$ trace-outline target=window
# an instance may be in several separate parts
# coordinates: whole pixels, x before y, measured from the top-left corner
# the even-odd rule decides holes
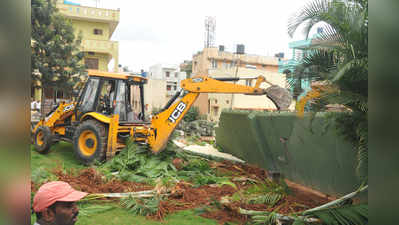
[[[212,69],[216,69],[217,67],[217,61],[213,59],[211,61],[211,67]]]
[[[176,88],[178,87],[174,86],[174,90],[178,89]]]
[[[245,66],[245,67],[249,69],[256,69],[256,66],[248,64]]]
[[[167,85],[167,91],[171,91],[171,85]]]
[[[247,86],[251,86],[252,84],[252,80],[247,80],[245,81]]]
[[[121,121],[125,121],[127,120],[126,103],[126,86],[125,82],[121,81],[117,81],[117,86],[116,103],[114,111],[115,114],[119,114],[119,120]]]
[[[222,66],[224,69],[228,69],[229,68],[229,64],[228,63],[224,61],[222,64]]]
[[[94,32],[92,32],[96,35],[102,35],[103,33],[102,29],[94,29]]]
[[[170,77],[170,72],[168,70],[166,73],[166,77]]]
[[[229,104],[229,100],[226,100],[226,104]]]
[[[85,65],[87,69],[93,69],[98,70],[99,68],[99,59],[97,58],[85,58]]]
[[[213,115],[216,116],[218,115],[219,107],[217,106],[213,106]]]
[[[178,72],[175,72],[175,77],[178,78]]]
[[[81,104],[80,103],[81,109],[80,107],[81,112],[87,112],[93,110],[94,102],[98,87],[99,81],[99,79],[97,78],[93,78],[88,81],[87,86],[85,90],[85,93],[82,95],[83,97]]]
[[[95,53],[90,51],[89,50],[88,55],[95,55]]]

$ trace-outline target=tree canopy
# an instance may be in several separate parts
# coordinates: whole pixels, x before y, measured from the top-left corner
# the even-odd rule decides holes
[[[75,37],[72,23],[60,14],[55,6],[55,0],[31,0],[31,26],[32,50],[31,59],[32,81],[39,80],[41,81],[43,89],[51,88],[70,92],[74,83],[74,79],[72,75],[82,73],[85,68],[81,61],[83,57],[83,53],[79,50],[81,42],[81,36]],[[41,77],[32,72],[37,69],[40,73]]]

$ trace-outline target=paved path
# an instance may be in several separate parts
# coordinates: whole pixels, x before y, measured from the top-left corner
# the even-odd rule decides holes
[[[211,145],[207,144],[205,146],[193,145],[187,145],[177,140],[173,140],[174,143],[179,147],[186,151],[193,153],[197,155],[207,155],[211,156],[215,158],[224,159],[243,163],[246,162],[230,154],[221,152],[219,151]]]

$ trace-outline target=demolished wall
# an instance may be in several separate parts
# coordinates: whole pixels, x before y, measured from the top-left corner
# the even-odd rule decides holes
[[[224,111],[221,116],[219,126],[216,130],[216,141],[223,151],[234,155],[250,163],[255,164],[268,170],[280,172],[289,180],[306,186],[332,196],[339,196],[351,192],[360,186],[360,182],[355,173],[356,162],[356,153],[351,144],[335,132],[334,124],[328,124],[320,113],[312,121],[308,115],[302,119],[297,117],[295,113],[283,112],[257,112],[235,111]]]

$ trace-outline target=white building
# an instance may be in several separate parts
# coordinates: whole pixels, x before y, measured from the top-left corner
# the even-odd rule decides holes
[[[167,97],[172,96],[179,90],[180,90],[180,81],[186,79],[186,72],[181,72],[179,66],[175,65],[167,65],[157,64],[155,65],[154,65],[149,68],[148,77],[150,79],[158,80],[162,80],[166,81],[166,84],[165,89],[167,93]]]

